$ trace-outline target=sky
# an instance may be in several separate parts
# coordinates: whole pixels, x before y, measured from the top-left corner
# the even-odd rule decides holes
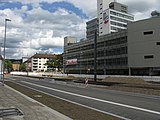
[[[86,36],[86,22],[91,19],[96,17],[97,0],[0,0],[0,45],[3,53],[4,33],[4,24],[5,24],[4,20],[7,18],[12,20],[7,22],[7,28],[6,51],[6,58],[19,59],[23,57],[29,57],[36,53],[55,54],[59,54],[63,52],[64,37],[69,36],[74,36],[78,39],[85,38]],[[160,7],[159,0],[116,0],[119,2],[128,5],[129,9],[129,13],[133,14],[135,16],[135,20],[139,20],[144,19],[151,17],[150,13],[155,10],[160,11]]]

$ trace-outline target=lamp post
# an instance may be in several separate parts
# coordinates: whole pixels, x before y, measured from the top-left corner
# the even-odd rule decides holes
[[[96,46],[97,42],[97,31],[95,31],[95,35],[94,44],[94,80],[96,83],[97,79],[97,44]]]
[[[2,44],[3,43],[0,43],[1,47],[0,45],[0,51],[1,59],[0,57],[1,61],[1,64],[0,62],[1,66],[0,64],[1,68],[0,67],[1,70],[1,81],[2,79],[2,68],[3,64],[2,60],[3,61],[1,48]]]
[[[6,40],[6,33],[7,21],[12,21],[9,19],[5,19],[5,28],[4,41],[4,53],[3,66],[3,81],[2,85],[4,85],[4,78],[5,66],[5,52]]]

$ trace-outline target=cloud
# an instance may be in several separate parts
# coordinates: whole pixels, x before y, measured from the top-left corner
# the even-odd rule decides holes
[[[146,19],[152,16],[150,15],[152,11],[156,10],[160,11],[160,7],[159,0],[150,0],[152,1],[148,0],[118,0],[118,2],[121,2],[127,5],[128,5],[129,11],[129,13],[133,14],[135,17],[136,22],[137,20]]]
[[[63,44],[64,37],[69,35],[74,36],[76,36],[80,38],[85,37],[85,24],[86,20],[82,18],[75,13],[70,11],[68,11],[65,9],[59,8],[54,12],[50,12],[41,8],[40,6],[32,9],[28,10],[28,6],[24,5],[20,9],[14,8],[16,9],[8,9],[0,10],[0,15],[4,18],[9,18],[13,21],[7,23],[7,31],[6,56],[9,58],[19,57],[20,58],[23,56],[30,55],[34,54],[38,52],[51,53],[51,52],[55,53],[59,53],[62,52]],[[0,35],[3,39],[4,33],[4,20],[0,20]],[[56,50],[59,49],[59,51]]]
[[[74,36],[80,39],[85,37],[86,29],[86,20],[94,18],[97,14],[96,10],[97,8],[97,0],[0,0],[1,3],[4,2],[3,4],[0,4],[0,15],[2,19],[0,19],[0,43],[4,42],[3,41],[4,34],[4,18],[9,18],[13,21],[7,23],[7,39],[6,48],[7,46],[6,52],[7,58],[20,58],[27,55],[31,56],[37,52],[42,53],[59,53],[63,51],[63,40],[65,36]],[[116,1],[121,2],[127,5],[129,9],[129,13],[134,14],[135,16],[135,20],[137,20],[150,17],[150,13],[154,10],[159,10],[160,12],[160,7],[159,0],[146,1],[146,0],[118,0]],[[15,7],[9,7],[14,3]],[[45,8],[43,3],[45,3]],[[57,6],[51,6],[56,5]]]

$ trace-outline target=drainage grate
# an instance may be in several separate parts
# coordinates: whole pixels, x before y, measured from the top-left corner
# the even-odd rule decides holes
[[[24,114],[18,109],[16,108],[6,108],[4,109],[0,109],[0,117],[11,116],[20,116]]]

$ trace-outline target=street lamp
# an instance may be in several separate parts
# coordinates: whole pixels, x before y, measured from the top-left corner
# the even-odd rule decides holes
[[[6,33],[7,21],[12,21],[9,19],[5,19],[5,28],[4,41],[4,54],[3,67],[3,81],[2,85],[4,85],[4,78],[5,66],[5,51],[6,39]]]
[[[94,80],[96,83],[97,79],[97,44],[96,46],[97,42],[97,31],[95,31],[95,35],[94,44]]]
[[[0,62],[1,69],[0,67],[1,71],[1,81],[2,79],[2,67],[3,63],[2,60],[3,61],[1,48],[2,47],[2,43],[0,43],[0,55],[1,59],[0,57],[1,60],[1,64]]]

